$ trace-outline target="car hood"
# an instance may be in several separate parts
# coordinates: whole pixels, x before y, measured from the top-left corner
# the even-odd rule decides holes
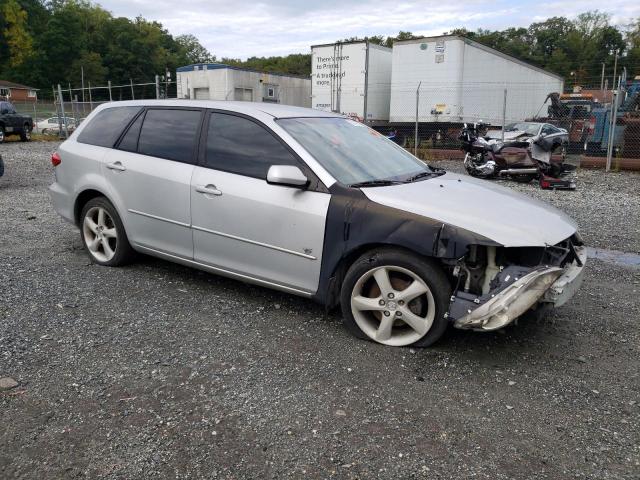
[[[362,192],[372,201],[390,207],[402,210],[476,233],[507,247],[554,245],[568,238],[575,232],[577,227],[574,221],[562,212],[543,202],[535,200],[506,188],[489,182],[451,173],[447,173],[441,176],[410,183],[381,187],[362,188]]]
[[[523,131],[518,130],[512,131],[504,132],[504,140],[512,140],[522,136],[527,136],[525,137],[531,138],[532,136],[527,134]],[[495,131],[487,131],[486,137],[494,139],[502,139],[502,132],[499,130]]]

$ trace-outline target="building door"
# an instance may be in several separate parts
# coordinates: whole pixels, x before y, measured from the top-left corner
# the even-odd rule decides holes
[[[253,101],[253,90],[249,88],[236,87],[234,90],[234,100],[241,101]]]
[[[194,98],[197,100],[208,100],[210,99],[209,92],[209,88],[194,88]]]

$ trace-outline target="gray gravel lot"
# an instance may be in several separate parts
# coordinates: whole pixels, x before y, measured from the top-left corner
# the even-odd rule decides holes
[[[46,189],[51,180],[49,157],[56,143],[8,144],[0,146],[7,168],[0,185],[0,375],[16,379],[20,385],[0,392],[0,478],[317,478],[640,479],[640,269],[590,260],[585,284],[571,303],[541,319],[526,318],[501,333],[485,334],[454,331],[434,347],[426,350],[394,349],[354,339],[342,328],[338,314],[328,314],[312,302],[149,258],[122,270],[92,266],[82,249],[77,229],[61,220],[51,208]],[[577,219],[589,245],[639,253],[640,175],[580,171],[577,192],[542,192],[533,185],[504,184],[553,203]],[[439,165],[460,171],[460,163],[440,161]]]

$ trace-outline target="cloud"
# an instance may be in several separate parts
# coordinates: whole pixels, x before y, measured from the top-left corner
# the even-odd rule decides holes
[[[192,0],[182,3],[171,0],[102,0],[101,4],[117,16],[134,17],[138,15],[160,22],[174,35],[189,33],[196,35],[204,46],[219,57],[245,58],[249,56],[266,56],[308,51],[311,44],[326,43],[355,36],[376,35],[394,35],[401,30],[423,35],[436,35],[457,27],[499,29],[529,25],[535,19],[561,15],[576,16],[576,4],[556,2],[542,4],[527,0],[517,2],[502,0],[492,2],[483,0],[470,0],[464,3],[427,0],[405,0],[386,2],[367,0],[324,0],[320,2],[286,0],[256,1]],[[640,16],[640,4],[634,0],[612,0],[605,5],[616,23],[625,24],[631,17]],[[584,0],[580,5],[579,12],[603,7],[594,0]]]

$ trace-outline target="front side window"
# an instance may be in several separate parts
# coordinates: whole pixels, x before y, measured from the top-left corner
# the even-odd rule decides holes
[[[104,147],[112,148],[122,131],[141,109],[141,107],[112,107],[100,111],[82,130],[77,138],[77,142]]]
[[[246,118],[222,113],[212,113],[209,121],[205,162],[206,166],[211,168],[248,176],[265,179],[270,165],[298,165],[296,158],[287,148],[266,129],[254,122]]]
[[[201,111],[197,110],[163,109],[149,109],[146,113],[139,137],[138,144],[138,153],[188,163],[194,163],[193,155],[197,140],[197,135],[201,119]]]
[[[278,120],[279,124],[290,134],[340,183],[348,185],[364,182],[383,181],[404,181],[424,172],[433,172],[428,166],[379,133],[363,124],[344,118],[291,118]]]

